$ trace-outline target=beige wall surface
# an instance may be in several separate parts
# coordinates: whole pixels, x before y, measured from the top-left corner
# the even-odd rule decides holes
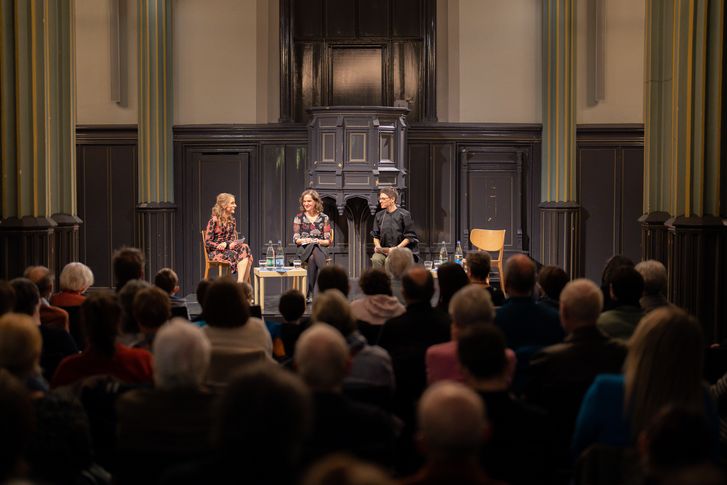
[[[111,10],[112,4],[111,0],[76,0],[75,5],[76,47],[76,70],[77,124],[135,124],[137,120],[137,44],[136,33],[137,17],[136,2],[120,0],[121,40],[121,65],[120,69],[121,101],[117,103],[111,99]]]

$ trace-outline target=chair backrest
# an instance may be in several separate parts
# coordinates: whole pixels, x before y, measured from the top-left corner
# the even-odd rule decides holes
[[[266,357],[264,351],[260,349],[213,349],[211,355],[210,364],[207,375],[206,381],[212,385],[227,384],[236,371],[252,364],[264,361]]]
[[[506,230],[472,229],[469,236],[470,242],[479,249],[491,252],[498,252],[500,256],[496,259],[501,259],[504,246]]]
[[[204,230],[201,230],[201,236],[202,252],[206,261],[209,262],[209,257],[206,246],[206,234],[205,236],[206,230],[202,229]]]

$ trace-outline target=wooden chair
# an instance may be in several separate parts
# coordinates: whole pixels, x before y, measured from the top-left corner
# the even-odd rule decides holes
[[[504,251],[504,246],[506,231],[505,229],[499,230],[477,229],[472,229],[469,236],[471,244],[480,250],[488,251],[492,257],[492,266],[497,268],[502,288],[504,292],[504,273],[503,269]],[[494,257],[497,252],[497,258]]]
[[[202,250],[204,257],[205,264],[204,279],[208,279],[209,272],[211,267],[216,267],[218,271],[218,277],[222,276],[224,270],[226,267],[228,271],[232,271],[231,270],[229,262],[225,261],[216,261],[210,260],[207,250],[205,242],[205,230],[201,230],[201,238]]]

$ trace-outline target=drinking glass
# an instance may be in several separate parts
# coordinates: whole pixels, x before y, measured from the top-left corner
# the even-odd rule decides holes
[[[433,262],[428,260],[426,261],[424,261],[424,266],[427,270],[431,271],[433,266]]]
[[[293,261],[293,265],[294,269],[300,269],[302,263],[300,259],[294,259]]]

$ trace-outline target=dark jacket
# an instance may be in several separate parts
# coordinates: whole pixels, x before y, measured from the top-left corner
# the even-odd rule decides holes
[[[552,308],[546,305],[538,303],[531,297],[511,297],[501,307],[497,308],[496,313],[495,323],[505,334],[508,347],[516,351],[521,347],[542,347],[554,344],[562,341],[565,335],[560,323],[559,314]]]

